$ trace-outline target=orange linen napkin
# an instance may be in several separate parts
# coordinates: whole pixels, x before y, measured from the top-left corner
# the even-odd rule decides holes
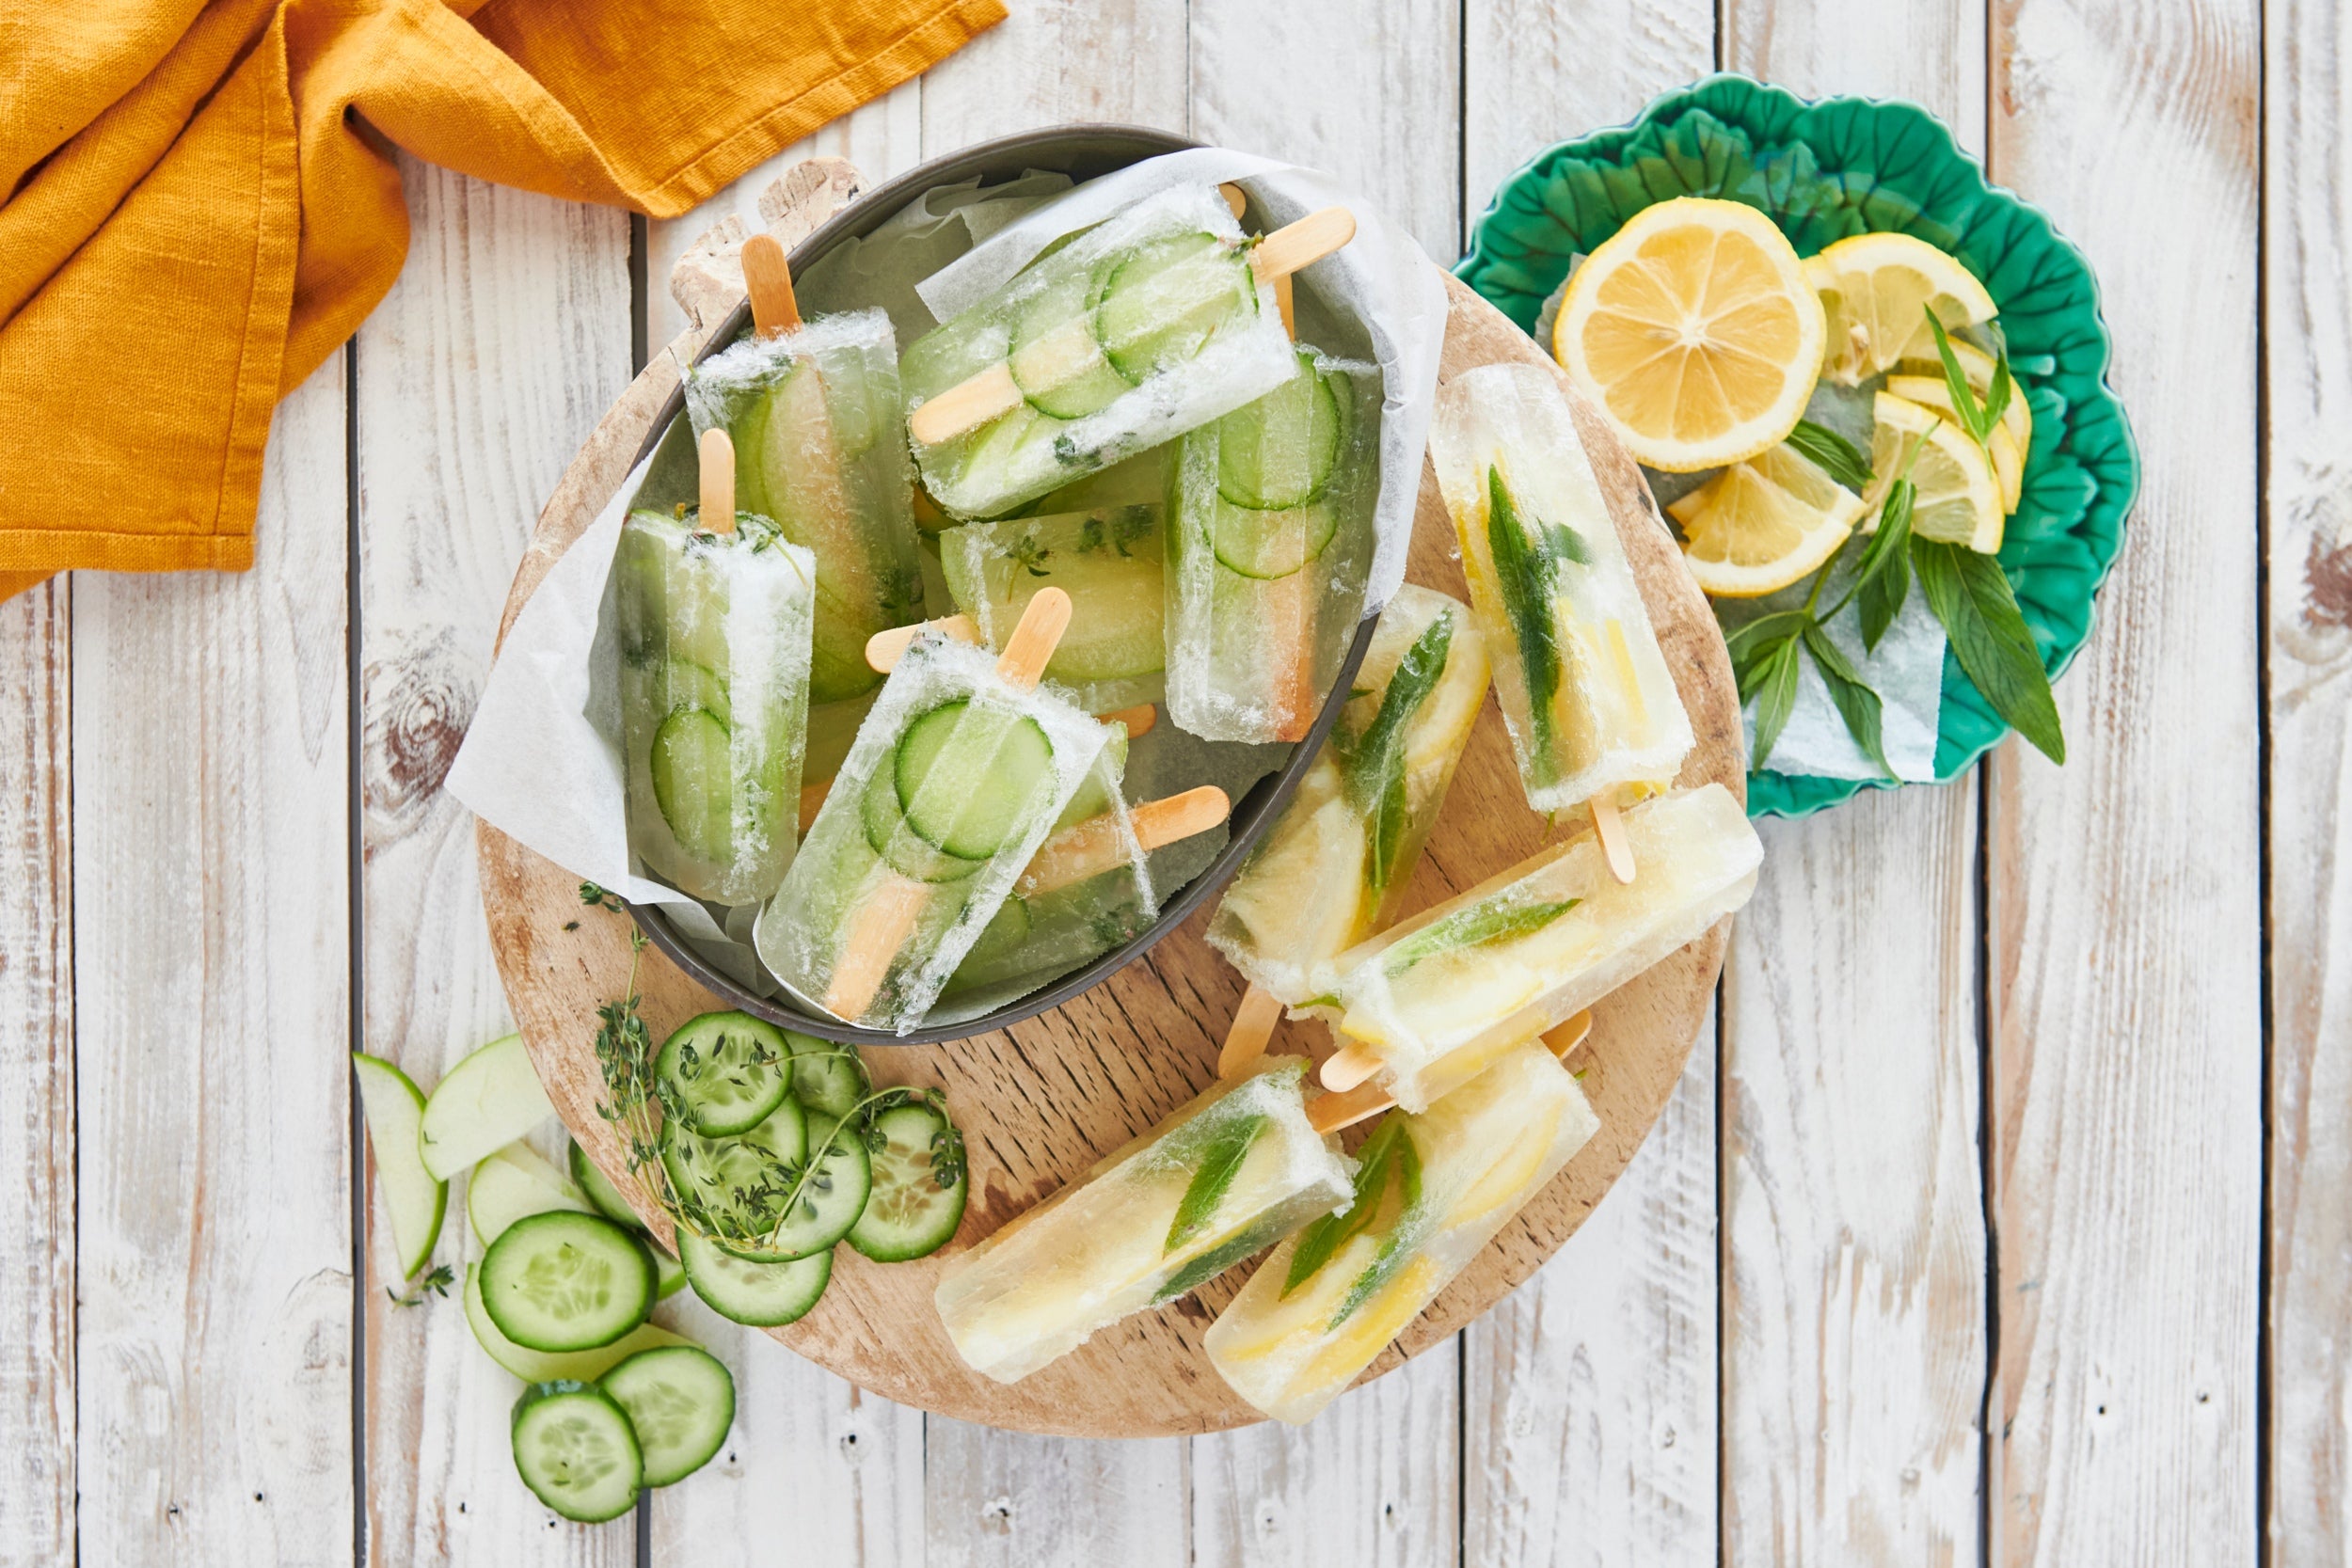
[[[63,569],[245,569],[272,407],[345,340],[394,282],[405,251],[408,221],[387,141],[456,171],[566,198],[679,214],[816,127],[918,73],[1006,15],[995,0],[0,0],[0,599]]]

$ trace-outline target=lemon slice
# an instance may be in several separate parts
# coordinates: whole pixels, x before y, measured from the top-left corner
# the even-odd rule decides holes
[[[1905,358],[1936,359],[1934,341],[1923,311],[1931,307],[1946,329],[1990,321],[1998,309],[1984,286],[1952,256],[1913,236],[1894,233],[1865,233],[1837,242],[1804,262],[1804,274],[1823,303],[1828,324],[1828,348],[1821,377],[1851,387]]]
[[[1864,500],[1874,515],[1915,436],[1927,436],[1910,474],[1915,492],[1911,526],[1915,535],[1965,546],[1985,555],[1999,551],[2004,527],[2000,489],[1986,453],[1951,419],[1919,404],[1883,391],[1874,398],[1873,482]]]
[[[1797,423],[1820,371],[1826,339],[1825,314],[1792,247],[1768,216],[1740,202],[1685,198],[1659,203],[1641,212],[1586,259],[1569,284],[1554,329],[1553,353],[1581,391],[1604,410],[1639,461],[1665,471],[1691,471],[1740,461],[1779,443]]]
[[[2018,457],[2018,491],[2010,492],[2004,478],[2006,509],[2014,514],[2021,495],[2023,467],[2031,451],[2032,416],[2023,387],[2012,381],[2012,393],[2002,413],[2001,426],[2008,431]],[[1988,394],[1996,371],[1994,356],[1963,341],[1952,341],[1953,354],[1972,389],[1982,399]],[[1894,368],[1894,374],[1926,377],[1941,384],[1945,373],[1940,358],[1931,356],[1925,358],[1903,358]],[[1996,457],[1996,478],[2001,476]]]
[[[1867,505],[1803,454],[1784,444],[1729,468],[1667,508],[1683,531],[1685,561],[1705,594],[1729,597],[1755,597],[1791,585],[1816,569],[1844,543]]]
[[[1235,880],[1226,894],[1219,919],[1239,922],[1260,952],[1325,955],[1341,952],[1358,939],[1364,899],[1365,836],[1362,822],[1345,800],[1335,769],[1319,758],[1271,835],[1261,841],[1249,876]]]
[[[2000,505],[2005,515],[2015,513],[2022,492],[2023,456],[2006,419],[1991,430],[1984,446],[2000,493]],[[1890,373],[1883,386],[1886,393],[1940,412],[1957,426],[1957,413],[1952,404],[1947,384],[1940,374],[1932,377]]]

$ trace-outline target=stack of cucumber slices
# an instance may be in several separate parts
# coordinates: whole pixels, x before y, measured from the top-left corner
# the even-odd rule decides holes
[[[524,1141],[554,1114],[516,1035],[491,1042],[453,1068],[429,1099],[391,1062],[358,1053],[354,1061],[382,1192],[404,1279],[426,1270],[441,1231],[450,1177],[470,1169],[466,1211],[481,1257],[464,1269],[463,1309],[482,1349],[527,1385],[514,1410],[511,1437],[517,1471],[535,1496],[564,1519],[597,1523],[629,1512],[642,1490],[680,1481],[718,1453],[733,1422],[735,1393],[728,1369],[699,1346],[649,1320],[656,1303],[687,1284],[721,1317],[763,1328],[792,1323],[811,1310],[828,1284],[837,1242],[885,1263],[922,1257],[943,1245],[961,1220],[966,1190],[961,1137],[934,1100],[871,1087],[854,1049],[785,1032],[739,1011],[692,1018],[657,1053],[653,1069],[663,1114],[660,1158],[677,1207],[680,1258],[669,1257],[621,1192],[574,1142],[564,1171]],[[454,1283],[445,1267],[427,1283]]]

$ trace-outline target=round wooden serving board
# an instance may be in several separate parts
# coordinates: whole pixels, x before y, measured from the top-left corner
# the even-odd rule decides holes
[[[930,1300],[942,1259],[975,1243],[1205,1086],[1244,984],[1201,937],[1212,904],[1147,954],[1067,1006],[998,1032],[938,1046],[867,1049],[876,1081],[942,1086],[970,1148],[971,1203],[957,1239],[933,1259],[882,1267],[841,1247],[829,1291],[808,1319],[773,1333],[785,1345],[870,1391],[929,1411],[1007,1428],[1086,1437],[1171,1435],[1232,1428],[1261,1418],[1224,1386],[1200,1347],[1202,1334],[1248,1273],[1237,1268],[1183,1301],[1126,1320],[1019,1385],[1003,1386],[968,1370],[948,1342]],[[1470,1322],[1549,1259],[1610,1189],[1662,1110],[1708,1006],[1727,940],[1727,923],[1597,1005],[1591,1039],[1576,1059],[1602,1131],[1364,1374],[1376,1377]],[[498,962],[516,1022],[564,1123],[617,1182],[621,1146],[596,1108],[603,1086],[592,1049],[598,1006],[624,995],[630,968],[629,918],[580,905],[577,879],[485,824],[478,832],[485,906]],[[1575,412],[1698,739],[1679,782],[1719,782],[1743,795],[1744,768],[1738,705],[1724,645],[1631,459],[1590,408]],[[1408,912],[1439,901],[1538,850],[1549,831],[1524,803],[1499,713],[1489,705],[1475,732],[1412,888]],[[541,518],[505,608],[506,622],[616,489],[677,374],[667,353],[659,356],[591,436]],[[1440,376],[1496,361],[1549,362],[1514,325],[1449,276],[1450,310]],[[1408,578],[1466,597],[1452,525],[1424,464]],[[713,1001],[648,946],[642,957],[643,1011],[655,1038]],[[1271,1049],[1323,1053],[1328,1045],[1322,1024],[1284,1022]]]

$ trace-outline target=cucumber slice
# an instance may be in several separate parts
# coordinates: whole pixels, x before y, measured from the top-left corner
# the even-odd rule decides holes
[[[517,1034],[499,1038],[472,1053],[448,1072],[426,1101],[418,1128],[419,1150],[427,1172],[441,1181],[508,1144],[515,1143],[555,1114]]]
[[[1298,371],[1287,381],[1256,402],[1225,415],[1215,424],[1220,494],[1234,506],[1255,511],[1280,511],[1304,505],[1323,495],[1335,469],[1347,430],[1347,406],[1332,380],[1317,372],[1311,354],[1300,354]]]
[[[488,1246],[481,1264],[481,1291],[486,1311],[503,1336],[527,1349],[555,1352],[581,1351],[611,1344],[645,1321],[655,1297],[656,1271],[649,1250],[635,1235],[598,1214],[548,1212],[515,1221]]]
[[[866,1149],[855,1128],[838,1132],[839,1121],[819,1113],[810,1113],[808,1141],[813,1165],[781,1226],[755,1246],[739,1246],[722,1241],[721,1247],[759,1261],[793,1261],[828,1250],[850,1229],[866,1208],[873,1178]]]
[[[1095,309],[1096,334],[1106,358],[1129,382],[1138,384],[1166,368],[1193,358],[1232,318],[1257,310],[1257,292],[1243,250],[1212,233],[1200,232],[1152,241],[1108,272]]]
[[[908,826],[929,843],[966,860],[987,861],[1012,837],[1041,790],[1052,787],[1054,752],[1041,726],[1025,716],[960,699],[932,709],[914,720],[900,740],[893,765],[897,790]]]
[[[733,810],[731,733],[727,724],[707,708],[682,708],[670,711],[659,724],[651,743],[649,763],[654,793],[661,816],[682,846],[698,859],[723,862],[731,859]]]
[[[625,1227],[644,1228],[644,1223],[623,1194],[603,1173],[575,1140],[571,1143],[567,1162],[572,1181],[582,1191],[596,1210]]]
[[[882,1147],[871,1154],[874,1185],[864,1212],[846,1238],[865,1257],[884,1263],[922,1258],[943,1246],[954,1234],[964,1212],[969,1180],[961,1136],[946,1116],[925,1101],[892,1107],[874,1119],[873,1127],[882,1136]]]
[[[759,1262],[740,1258],[694,1234],[680,1231],[680,1249],[688,1278],[697,1296],[722,1317],[748,1326],[773,1327],[796,1322],[814,1307],[829,1282],[833,1257],[829,1250],[789,1262]]]
[[[510,1436],[517,1471],[533,1495],[562,1517],[576,1522],[598,1524],[632,1511],[644,1479],[643,1455],[630,1421],[621,1404],[596,1386],[569,1380],[534,1384],[524,1391],[514,1408]]]
[[[704,1136],[727,1136],[748,1132],[764,1121],[789,1091],[792,1050],[779,1028],[743,1012],[731,1010],[704,1013],[687,1021],[668,1037],[656,1057],[653,1073],[665,1114]]]
[[[663,661],[654,677],[653,689],[656,710],[664,714],[682,709],[703,708],[724,725],[732,725],[731,697],[727,683],[709,667],[687,658],[672,657]]]
[[[870,1083],[855,1045],[846,1042],[832,1042],[787,1030],[784,1035],[794,1053],[793,1092],[806,1109],[836,1119],[849,1114],[869,1090]]]
[[[1022,310],[1013,334],[1008,368],[1031,406],[1057,419],[1074,420],[1099,411],[1129,389],[1129,382],[1105,358],[1088,307],[1092,283],[1084,274],[1073,274],[1031,298]]]
[[[447,1184],[427,1170],[420,1151],[419,1131],[426,1104],[425,1097],[397,1066],[377,1056],[354,1053],[353,1061],[375,1165],[375,1186],[383,1197],[403,1280],[424,1269],[437,1242],[446,1211]]]
[[[655,1346],[690,1343],[683,1338],[648,1321],[610,1345],[582,1352],[553,1354],[531,1350],[509,1341],[491,1320],[482,1300],[478,1266],[469,1264],[466,1271],[465,1311],[475,1338],[491,1359],[510,1373],[529,1383],[570,1378],[591,1382],[629,1354]]]
[[[526,1145],[517,1144],[498,1151],[478,1164],[469,1176],[467,1194],[467,1213],[477,1241],[485,1248],[516,1222],[532,1215],[548,1212],[596,1212],[589,1199],[560,1172]]]
[[[708,1224],[729,1237],[749,1241],[765,1236],[775,1223],[774,1206],[781,1195],[772,1189],[771,1180],[779,1166],[798,1164],[808,1153],[805,1116],[798,1101],[787,1094],[757,1127],[738,1136],[706,1138],[675,1122],[664,1123],[660,1153],[675,1192],[708,1216]]]
[[[886,764],[876,770],[861,799],[861,821],[868,846],[897,871],[921,881],[938,883],[955,881],[974,875],[986,863],[947,854],[908,828],[899,808],[894,768]]]
[[[1024,404],[988,425],[974,439],[961,464],[966,482],[988,476],[1024,472],[1038,460],[1032,449],[1041,446],[1050,449],[1053,461],[1060,465],[1059,443],[1069,424]]]
[[[644,1485],[655,1487],[673,1484],[703,1466],[722,1447],[733,1421],[736,1396],[732,1376],[722,1362],[699,1347],[680,1346],[642,1352],[618,1364],[599,1381],[599,1386],[625,1410],[643,1452]]]
[[[1252,512],[1232,506],[1220,498],[1214,505],[1208,526],[1211,547],[1219,564],[1241,577],[1267,581],[1289,576],[1317,558],[1335,535],[1339,517],[1327,501],[1317,501],[1284,512]]]
[[[952,982],[973,983],[968,976],[1015,972],[1008,967],[1028,940],[1033,924],[1027,902],[1016,894],[1009,896],[961,961]]]

